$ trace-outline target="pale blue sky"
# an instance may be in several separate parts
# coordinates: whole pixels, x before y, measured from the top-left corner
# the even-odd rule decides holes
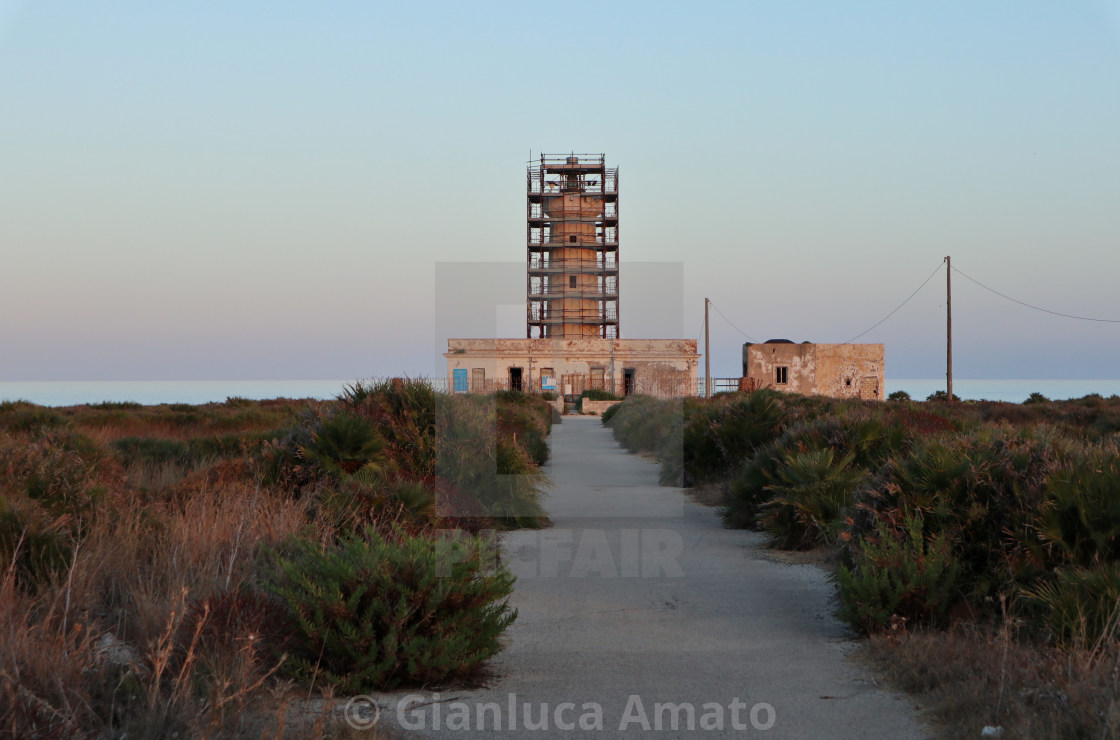
[[[0,2],[0,380],[338,378],[433,371],[437,263],[524,261],[524,165],[531,152],[602,152],[621,169],[621,261],[681,263],[684,315],[663,333],[698,336],[705,296],[754,339],[846,341],[884,317],[950,255],[960,270],[1016,298],[1062,312],[1120,320],[1120,10],[1114,1],[646,2],[497,3],[91,2]],[[956,377],[1120,377],[1120,325],[1071,321],[1021,309],[957,278],[954,283]],[[940,377],[944,372],[944,272],[864,340],[887,343],[888,377]],[[713,375],[738,375],[741,335],[713,314]],[[628,288],[622,272],[622,335],[628,338]]]

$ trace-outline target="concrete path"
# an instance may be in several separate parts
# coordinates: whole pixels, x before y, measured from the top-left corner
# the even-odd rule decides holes
[[[509,533],[503,551],[518,579],[512,602],[521,612],[508,634],[508,647],[493,664],[498,677],[486,690],[400,693],[376,697],[382,708],[379,728],[402,727],[400,737],[470,737],[499,731],[509,736],[560,737],[588,734],[600,737],[722,737],[899,739],[925,737],[908,701],[879,689],[845,654],[851,649],[850,634],[833,618],[832,587],[819,567],[775,563],[761,556],[759,534],[724,529],[715,511],[687,501],[681,490],[657,485],[658,465],[622,451],[596,417],[567,417],[553,430],[552,459],[546,470],[554,484],[546,504],[555,526],[546,531]]]

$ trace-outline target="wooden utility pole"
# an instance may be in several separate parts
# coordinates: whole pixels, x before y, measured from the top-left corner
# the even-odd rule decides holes
[[[704,332],[705,340],[705,398],[711,398],[710,357],[709,322],[709,306],[710,300],[705,298]]]
[[[952,347],[952,323],[951,300],[951,260],[949,256],[945,257],[947,277],[947,299],[946,303],[947,313],[947,389],[948,402],[952,402],[954,398],[953,393],[953,370]]]

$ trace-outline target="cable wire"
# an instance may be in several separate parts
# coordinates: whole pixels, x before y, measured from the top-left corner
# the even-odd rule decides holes
[[[709,305],[716,310],[717,313],[733,328],[746,338],[752,342],[758,342],[754,338],[744,332],[733,323],[715,306],[714,302],[709,299]]]
[[[837,346],[842,346],[847,345],[862,337],[879,326],[890,318],[902,308],[923,289],[936,274],[940,271],[944,261],[942,261],[928,277],[905,300],[889,313],[873,325],[866,330]]]
[[[1029,304],[1006,295],[980,282],[964,273],[956,267],[952,267],[953,271],[958,273],[970,281],[982,288],[1003,298],[1012,302],[1031,309],[1049,314],[1072,319],[1086,321],[1105,323],[1120,323],[1120,320],[1088,317],[1073,315],[1050,310]]]

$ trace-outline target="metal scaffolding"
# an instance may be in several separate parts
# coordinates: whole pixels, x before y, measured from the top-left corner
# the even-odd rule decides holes
[[[542,155],[539,161],[529,163],[527,174],[527,337],[579,338],[584,337],[618,338],[618,169],[606,167],[604,154]]]

